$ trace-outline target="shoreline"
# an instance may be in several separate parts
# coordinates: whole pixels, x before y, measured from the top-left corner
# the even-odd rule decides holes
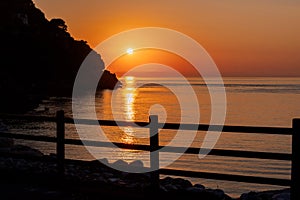
[[[49,192],[55,194],[52,199],[74,199],[73,196],[85,198],[88,197],[92,199],[100,195],[108,197],[127,197],[131,199],[135,199],[146,198],[150,196],[163,196],[183,199],[202,199],[229,200],[234,199],[249,200],[264,199],[269,200],[289,199],[289,189],[259,192],[252,192],[241,194],[240,198],[233,198],[228,195],[221,189],[211,189],[199,184],[193,184],[188,180],[181,178],[175,178],[167,177],[160,180],[160,188],[153,193],[153,188],[151,188],[151,178],[149,173],[141,174],[128,173],[115,170],[101,163],[97,160],[91,161],[86,161],[66,160],[64,176],[59,176],[57,169],[55,155],[45,155],[37,150],[21,145],[14,145],[10,147],[0,148],[1,152],[0,160],[1,174],[1,186],[9,191],[20,191],[20,194],[27,195],[31,198],[35,195],[47,195]],[[18,195],[19,192],[7,192],[6,195]],[[125,161],[118,161],[112,164],[125,164]],[[142,164],[135,162],[136,166],[142,167]]]

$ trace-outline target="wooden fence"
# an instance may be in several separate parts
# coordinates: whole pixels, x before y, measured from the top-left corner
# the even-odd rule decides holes
[[[158,122],[158,116],[153,115],[149,117],[149,122],[132,122],[105,120],[76,119],[76,123],[87,125],[118,126],[146,127],[150,129],[150,145],[103,142],[98,141],[69,139],[65,138],[65,124],[75,124],[74,119],[65,117],[63,111],[58,111],[55,117],[4,115],[0,115],[0,119],[26,120],[40,122],[56,122],[56,137],[40,136],[4,132],[0,133],[0,137],[56,143],[57,159],[57,164],[59,173],[64,174],[65,149],[65,144],[76,145],[83,145],[98,147],[106,147],[136,150],[150,151],[150,168],[155,169],[159,169],[152,172],[152,182],[154,189],[159,187],[159,174],[210,179],[262,184],[266,184],[284,186],[290,186],[291,190],[291,200],[300,200],[300,119],[293,119],[292,128],[268,127],[240,126],[226,126],[199,124],[184,124],[168,123],[162,124]],[[185,154],[199,154],[200,148],[191,147],[186,149],[185,147],[159,146],[159,129],[184,130],[195,130],[197,126],[199,131],[216,130],[222,128],[222,132],[241,133],[245,133],[249,134],[254,133],[259,134],[288,135],[292,135],[292,154],[235,150],[212,149],[208,155],[232,157],[249,158],[292,161],[291,172],[291,179],[285,179],[228,174],[204,172],[159,168],[159,152],[155,150],[160,149],[160,152],[171,152],[176,153],[185,152]]]

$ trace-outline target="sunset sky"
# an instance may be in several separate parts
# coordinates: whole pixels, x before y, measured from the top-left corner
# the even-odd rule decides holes
[[[79,0],[34,0],[36,6],[43,11],[48,19],[55,18],[63,18],[66,22],[70,33],[77,39],[87,40],[91,47],[95,47],[105,39],[117,33],[135,28],[154,26],[168,28],[184,33],[199,42],[207,51],[215,61],[222,75],[227,76],[300,76],[300,1],[290,0],[230,0],[226,1],[214,0],[154,0],[150,1],[132,0],[91,0],[87,1]],[[121,57],[109,68],[119,75],[135,65],[150,62],[157,62],[171,66],[188,76],[193,76],[194,71],[185,60],[167,52],[155,51],[144,51]]]

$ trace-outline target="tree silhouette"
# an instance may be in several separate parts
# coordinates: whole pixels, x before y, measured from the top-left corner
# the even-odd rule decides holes
[[[43,12],[35,7],[32,0],[0,0],[0,37],[5,39],[1,40],[0,50],[1,62],[4,63],[0,68],[0,89],[1,93],[0,104],[0,112],[15,112],[20,113],[28,111],[39,105],[40,101],[50,96],[58,96],[71,97],[74,83],[78,71],[85,58],[93,51],[95,55],[91,63],[92,65],[100,67],[100,69],[104,69],[104,64],[99,55],[84,41],[75,40],[67,31],[67,25],[63,19],[55,18],[50,21],[47,20]],[[102,81],[109,81],[106,83],[100,83],[100,89],[113,89],[116,84],[118,84],[118,80],[116,76],[110,73],[105,73],[102,75],[110,77],[104,77]],[[25,23],[20,23],[20,19],[25,19]]]
[[[50,24],[52,24],[52,25],[61,29],[65,31],[67,31],[67,26],[64,20],[59,18],[53,18],[55,19],[51,19]]]

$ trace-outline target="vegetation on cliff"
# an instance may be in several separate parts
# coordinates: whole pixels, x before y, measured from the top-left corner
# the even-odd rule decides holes
[[[0,34],[1,38],[0,53],[1,57],[0,80],[0,88],[1,94],[0,111],[18,111],[27,110],[36,105],[39,100],[48,96],[70,96],[72,93],[72,87],[78,71],[84,59],[92,50],[89,46],[86,41],[79,41],[74,39],[67,31],[67,26],[63,19],[46,19],[42,11],[36,8],[32,0],[2,0],[0,3]],[[113,89],[118,82],[117,77],[106,70],[99,84],[100,89]],[[95,64],[104,70],[104,64],[99,54]]]

